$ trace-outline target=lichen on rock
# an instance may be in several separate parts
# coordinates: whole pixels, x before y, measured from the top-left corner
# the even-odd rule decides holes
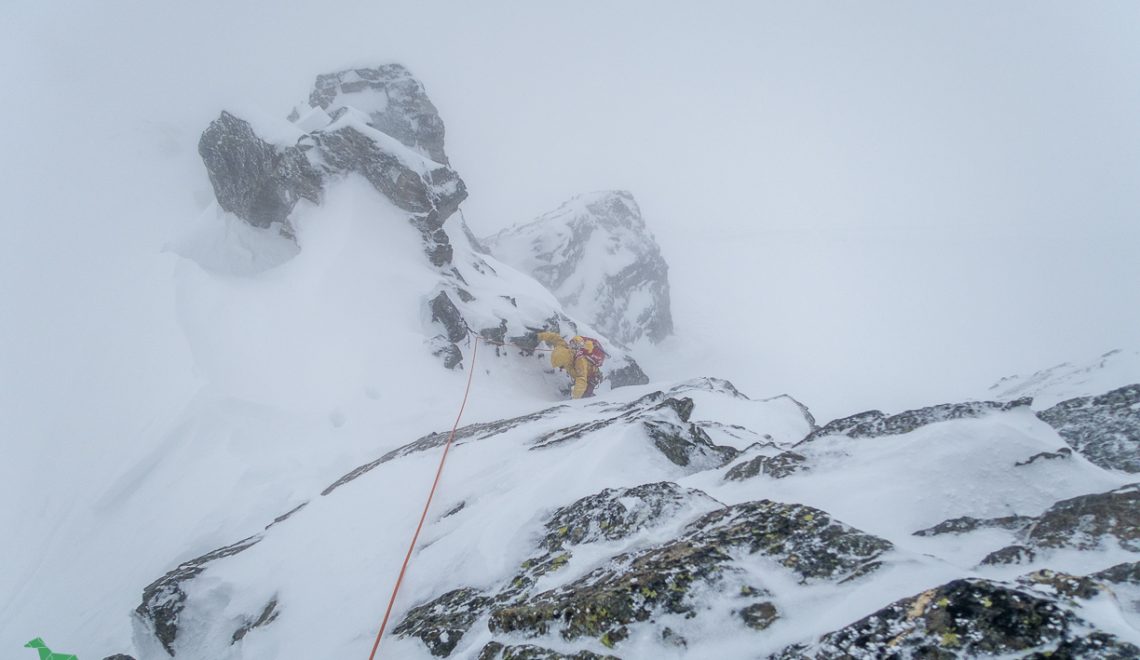
[[[413,636],[421,639],[433,655],[440,657],[446,657],[452,652],[477,618],[482,615],[491,602],[491,598],[472,588],[462,588],[450,591],[429,602],[413,608],[407,613],[402,621],[393,629],[393,633],[400,636]]]
[[[959,579],[898,601],[841,629],[826,634],[811,649],[800,646],[790,647],[774,657],[786,660],[808,657],[818,660],[883,657],[946,658],[969,658],[1039,651],[1045,658],[1059,648],[1089,648],[1089,642],[1085,641],[1087,624],[1052,597],[1034,590],[983,579]],[[1140,652],[1136,647],[1107,634],[1099,633],[1095,645],[1108,655],[1079,656],[1084,657],[1137,657],[1133,655],[1114,655]],[[1077,657],[1069,654],[1051,657]]]
[[[806,464],[807,458],[801,454],[790,451],[786,451],[774,456],[758,456],[734,466],[726,472],[724,479],[737,481],[748,479],[763,474],[774,479],[784,478],[799,471],[807,469]]]

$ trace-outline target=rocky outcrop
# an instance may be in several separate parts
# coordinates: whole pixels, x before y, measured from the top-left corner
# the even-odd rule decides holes
[[[1020,657],[1091,658],[1131,658],[1140,656],[1140,649],[1107,633],[1089,632],[1090,626],[1055,597],[1031,588],[981,579],[956,580],[894,603],[856,622],[823,636],[815,646],[796,645],[773,657],[784,660],[811,658],[818,660],[847,658],[902,657],[947,659],[1016,654]],[[1040,655],[1025,655],[1034,650]]]
[[[637,362],[631,359],[627,359],[624,365],[614,368],[607,368],[605,371],[605,378],[610,384],[612,388],[641,385],[647,384],[650,380]]]
[[[803,582],[852,580],[877,570],[881,555],[892,548],[891,543],[842,524],[816,508],[765,500],[726,507],[702,492],[659,481],[631,488],[607,489],[558,509],[546,520],[536,554],[522,563],[519,573],[492,596],[470,588],[459,588],[412,610],[396,632],[422,638],[434,655],[448,655],[473,622],[486,614],[492,634],[537,636],[555,633],[568,642],[589,637],[611,649],[630,635],[630,625],[651,621],[659,614],[697,615],[702,606],[693,591],[721,593],[735,601],[731,610],[744,626],[763,631],[781,616],[771,594],[735,565],[740,555],[760,555],[775,561]],[[538,593],[534,587],[566,570],[579,546],[626,548],[590,572]],[[685,641],[670,629],[662,628],[659,635],[671,644],[685,646]],[[673,539],[643,548],[644,540],[664,533]],[[678,525],[676,532],[668,532],[669,525]],[[684,526],[684,518],[697,518]],[[597,563],[596,549],[590,556]]]
[[[972,402],[953,404],[944,404],[908,411],[890,416],[876,410],[869,411],[832,421],[811,433],[800,444],[810,442],[818,438],[833,435],[842,435],[852,438],[870,438],[908,433],[926,425],[958,419],[975,418],[998,412],[1004,412],[1017,408],[1027,407],[1032,404],[1032,399],[1024,398],[1009,402]]]
[[[957,534],[966,533],[985,528],[997,528],[1011,530],[1017,530],[1025,528],[1033,522],[1034,518],[1027,516],[1011,516],[987,519],[980,519],[966,516],[945,521],[932,527],[914,532],[914,536],[934,536],[952,533]]]
[[[249,123],[227,112],[223,111],[201,136],[198,147],[220,206],[254,226],[264,228],[277,224],[288,233],[292,232],[287,217],[301,198],[318,204],[323,190],[323,174],[309,160],[305,152],[313,147],[312,142],[298,146],[278,147],[258,137]]]
[[[531,275],[548,288],[571,313],[587,320],[610,339],[626,344],[645,338],[656,343],[672,333],[667,265],[646,226],[638,206],[629,192],[606,191],[576,197],[555,210],[530,223],[509,228],[485,240],[489,250],[499,259]]]
[[[249,123],[225,111],[204,131],[198,147],[221,207],[256,227],[278,226],[287,236],[294,234],[288,217],[300,198],[319,204],[327,180],[353,173],[360,175],[397,207],[408,213],[409,220],[422,233],[425,252],[433,264],[441,268],[451,262],[454,251],[442,226],[467,196],[465,184],[449,166],[443,148],[443,124],[421,85],[403,66],[392,64],[370,69],[354,69],[319,76],[310,98],[312,107],[290,114],[292,134],[273,143],[259,136]]]
[[[1130,584],[1140,586],[1140,561],[1136,562],[1129,562],[1116,565],[1093,574],[1090,577],[1098,580],[1115,584]]]
[[[580,544],[621,540],[669,522],[682,511],[720,508],[722,504],[699,490],[681,487],[671,482],[657,482],[629,488],[606,489],[596,494],[582,498],[556,511],[545,525],[547,533],[538,545],[549,552],[559,552]]]
[[[1074,548],[1082,550],[1090,550],[1101,546],[1103,542],[1110,538],[1124,549],[1134,552],[1140,552],[1140,484],[1133,484],[1109,492],[1076,497],[1058,502],[1037,518],[1026,532],[1026,544],[1041,548]]]
[[[1063,548],[1090,550],[1101,547],[1107,541],[1127,550],[1140,553],[1140,484],[1132,484],[1109,492],[1080,496],[1057,502],[1040,516],[1011,516],[989,519],[979,519],[967,517],[949,520],[928,529],[915,532],[918,536],[931,536],[949,533],[965,533],[984,528],[1000,528],[1014,531],[1019,542],[991,553],[980,562],[985,565],[1026,563],[1035,559],[1042,551]]]
[[[1099,396],[1074,398],[1038,413],[1039,418],[1051,426],[1075,449],[1091,462],[1103,468],[1119,470],[1131,473],[1140,473],[1140,383],[1120,388]]]
[[[1067,447],[1062,447],[1053,452],[1040,452],[1029,457],[1023,461],[1014,462],[1014,467],[1021,467],[1030,465],[1038,461],[1045,461],[1069,458],[1072,454],[1072,450]]]
[[[394,634],[402,636],[413,636],[421,639],[434,656],[445,657],[451,653],[464,635],[492,600],[474,589],[464,588],[448,592],[426,604],[418,606],[410,610],[400,624],[393,629]]]
[[[689,421],[694,405],[692,398],[667,397],[661,392],[654,392],[629,404],[618,406],[610,412],[590,422],[568,426],[545,434],[535,440],[531,449],[541,449],[580,439],[589,434],[616,424],[639,424],[655,447],[669,460],[689,472],[720,466],[736,457],[738,451],[732,447],[716,445],[701,427]]]
[[[717,584],[735,575],[732,565],[734,553],[761,554],[780,563],[803,580],[848,580],[876,570],[878,557],[892,547],[890,543],[839,523],[818,509],[763,500],[718,509],[695,520],[673,541],[615,557],[604,566],[559,588],[518,599],[506,606],[492,608],[490,622],[491,632],[539,635],[556,632],[567,641],[591,636],[610,648],[629,636],[629,624],[648,621],[657,612],[694,616],[697,604],[688,596],[698,584]],[[747,625],[764,628],[779,615],[764,590],[744,584],[737,590],[748,602],[738,611]]]
[[[759,456],[734,466],[725,474],[725,480],[745,480],[763,474],[774,479],[784,478],[798,471],[806,469],[806,457],[795,452],[787,451],[773,456]]]
[[[201,574],[211,563],[244,551],[261,541],[261,535],[255,535],[183,563],[146,587],[143,592],[142,601],[135,611],[138,618],[150,631],[172,658],[176,653],[176,644],[179,633],[180,616],[186,604],[187,594],[182,586]]]
[[[671,482],[658,482],[630,488],[607,489],[556,510],[545,525],[545,534],[539,543],[540,552],[522,563],[520,571],[498,595],[495,600],[501,603],[516,602],[535,585],[539,578],[570,563],[573,557],[573,548],[583,544],[620,541],[654,530],[672,522],[677,515],[707,512],[724,505],[699,490],[683,488]]]

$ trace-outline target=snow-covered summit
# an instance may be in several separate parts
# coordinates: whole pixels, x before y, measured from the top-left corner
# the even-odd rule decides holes
[[[390,63],[379,67],[350,69],[318,76],[309,98],[309,108],[296,108],[288,119],[298,121],[312,117],[316,108],[334,120],[350,109],[365,112],[369,126],[391,136],[435,162],[446,165],[448,161],[444,148],[445,128],[437,110],[425,92],[423,84],[399,63]]]
[[[550,289],[571,313],[588,319],[608,336],[629,345],[645,338],[656,343],[672,333],[668,276],[668,267],[631,193],[623,191],[603,191],[578,196],[531,222],[506,229],[486,239],[485,243],[495,256],[529,274]]]

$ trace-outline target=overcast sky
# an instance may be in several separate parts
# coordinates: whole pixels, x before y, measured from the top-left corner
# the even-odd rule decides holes
[[[224,107],[283,114],[306,97],[316,74],[357,65],[402,61],[422,80],[447,125],[447,152],[471,191],[463,211],[478,234],[538,216],[579,192],[618,187],[633,191],[670,264],[678,336],[656,374],[689,377],[694,369],[730,377],[754,396],[789,392],[836,415],[874,406],[891,410],[983,391],[997,377],[1135,345],[1140,315],[1140,2],[753,2],[403,3],[223,2],[163,3],[119,0],[95,3],[7,2],[0,8],[5,169],[0,262],[6,396],[77,380],[94,387],[112,369],[137,370],[135,401],[184,365],[170,304],[169,256],[161,248],[193,221],[211,192],[195,148],[199,133]]]

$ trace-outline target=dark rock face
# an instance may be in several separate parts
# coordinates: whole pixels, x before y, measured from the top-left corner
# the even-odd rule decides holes
[[[556,652],[545,648],[527,644],[519,645],[505,645],[498,642],[491,642],[484,646],[476,660],[620,660],[620,658],[610,655],[600,655],[587,651],[581,651],[568,655]]]
[[[1072,450],[1067,447],[1063,447],[1054,452],[1041,452],[1033,455],[1024,461],[1015,462],[1015,467],[1020,467],[1029,465],[1039,460],[1043,461],[1047,460],[1062,459],[1066,459],[1071,456]]]
[[[445,657],[451,653],[474,622],[486,609],[492,600],[469,588],[464,588],[451,591],[428,603],[416,607],[410,610],[402,622],[393,629],[393,633],[402,636],[414,636],[420,638],[435,656]]]
[[[256,135],[249,123],[223,111],[201,136],[198,148],[206,167],[220,206],[255,226],[265,228],[277,223],[291,233],[287,218],[297,201],[303,198],[318,204],[323,187],[323,177],[311,164],[300,147],[278,148],[264,141]]]
[[[453,343],[457,343],[465,338],[468,333],[467,325],[459,311],[445,292],[440,292],[431,302],[432,321],[441,324],[446,331],[448,340]]]
[[[133,657],[125,654],[118,654],[106,657],[102,660],[136,660]]]
[[[985,528],[998,528],[1012,530],[1021,530],[1033,522],[1034,518],[1027,516],[1011,516],[988,519],[980,519],[967,516],[948,520],[930,528],[914,532],[915,536],[933,536],[951,533],[966,533]]]
[[[449,341],[445,335],[438,335],[431,340],[431,348],[433,356],[439,358],[445,368],[452,369],[461,366],[463,358],[462,350],[455,344]]]
[[[672,333],[667,265],[646,226],[637,204],[630,193],[623,191],[607,191],[580,196],[528,224],[512,227],[485,240],[489,248],[498,258],[531,275],[550,290],[571,313],[586,319],[608,337],[627,345],[644,337],[656,343]]]
[[[143,592],[142,603],[134,610],[138,616],[152,631],[163,647],[172,656],[176,655],[174,647],[179,631],[179,616],[185,605],[188,596],[182,588],[183,584],[195,578],[205,570],[209,563],[240,553],[259,542],[262,537],[257,535],[215,550],[202,556],[183,563],[146,587]]]
[[[627,357],[624,365],[616,368],[605,368],[606,380],[610,382],[612,388],[641,385],[647,384],[650,380],[635,360]]]
[[[389,64],[374,68],[352,69],[318,76],[309,100],[311,106],[321,108],[332,114],[339,108],[349,105],[367,113],[370,126],[398,140],[403,144],[420,152],[435,162],[446,165],[448,161],[444,149],[444,125],[421,83],[401,64]]]
[[[725,480],[743,480],[763,474],[775,479],[786,477],[798,471],[806,469],[806,458],[802,455],[791,451],[787,451],[774,456],[759,456],[731,468],[725,475]]]
[[[763,630],[769,627],[775,620],[779,618],[777,608],[770,602],[765,601],[752,604],[740,611],[741,617],[747,626],[756,630]]]
[[[1140,553],[1140,484],[1132,484],[1109,492],[1081,496],[1057,502],[1038,517],[1014,516],[990,519],[960,518],[946,521],[936,526],[914,533],[921,536],[930,536],[947,533],[963,533],[986,527],[1007,529],[1017,532],[1020,542],[992,553],[982,560],[982,564],[1013,564],[1031,561],[1044,549],[1071,548],[1086,550],[1098,548],[1108,539],[1127,550]]]
[[[810,434],[801,444],[827,435],[843,435],[853,438],[870,438],[908,433],[926,425],[957,419],[981,417],[994,412],[1002,412],[1017,408],[1029,406],[1033,401],[1028,398],[1005,403],[999,402],[973,402],[954,404],[944,404],[905,412],[891,416],[875,410],[832,421]]]
[[[1055,548],[1070,547],[1085,550],[1097,548],[1107,537],[1112,537],[1122,548],[1134,552],[1140,552],[1140,484],[1133,484],[1105,493],[1081,496],[1058,502],[1040,516],[1028,531],[1027,538],[1032,545],[1043,548]]]
[[[249,620],[233,633],[231,640],[232,643],[236,643],[242,639],[252,630],[272,623],[278,617],[279,613],[277,609],[278,601],[276,597],[269,601],[256,618]]]
[[[1100,632],[1096,640],[1089,640],[1084,633],[1087,624],[1046,594],[983,579],[965,579],[954,581],[897,602],[844,628],[824,635],[811,653],[805,647],[792,647],[777,656],[785,659],[808,657],[819,659],[860,658],[967,658],[1039,651],[1046,657],[1136,657],[1140,649]],[[1104,655],[1088,656],[1047,655],[1058,646],[1084,649],[1095,645]]]
[[[393,64],[371,69],[357,69],[319,76],[311,98],[313,105],[331,111],[315,126],[300,135],[295,145],[273,145],[260,138],[248,123],[225,112],[205,130],[198,146],[221,207],[257,227],[281,226],[287,235],[293,235],[288,216],[301,197],[319,204],[326,180],[352,173],[360,174],[397,207],[408,213],[410,222],[422,233],[425,253],[433,264],[442,268],[451,262],[454,251],[442,226],[468,195],[463,181],[448,165],[443,149],[443,124],[419,82],[402,66]],[[303,118],[296,110],[290,117],[294,122]]]
[[[1012,565],[1030,563],[1036,559],[1037,554],[1032,548],[1022,545],[1015,544],[995,551],[990,553],[980,561],[980,565]]]
[[[1140,562],[1130,562],[1116,565],[1102,571],[1095,573],[1090,576],[1095,579],[1116,584],[1127,584],[1140,585]]]
[[[1099,396],[1070,399],[1037,414],[1040,419],[1054,428],[1072,447],[1093,463],[1103,468],[1120,470],[1131,473],[1140,473],[1140,383],[1120,388]]]

